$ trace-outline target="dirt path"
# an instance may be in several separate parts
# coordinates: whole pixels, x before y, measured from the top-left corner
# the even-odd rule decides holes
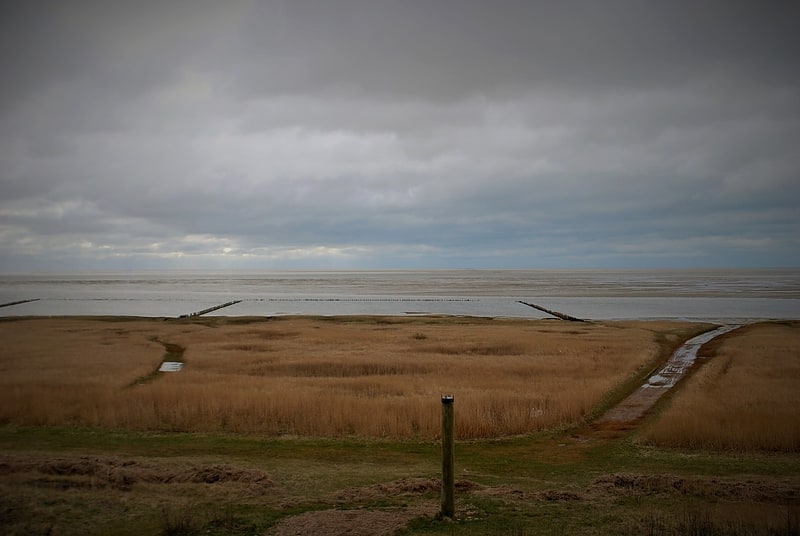
[[[682,346],[675,351],[663,367],[655,374],[649,377],[647,381],[638,389],[616,406],[611,409],[593,423],[592,428],[596,430],[626,430],[635,426],[649,409],[670,389],[683,377],[696,361],[699,349],[714,338],[739,328],[740,324],[725,325],[687,340]]]

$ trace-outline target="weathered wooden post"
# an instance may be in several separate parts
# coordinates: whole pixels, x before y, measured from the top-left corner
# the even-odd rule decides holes
[[[440,517],[454,518],[454,412],[453,407],[454,397],[451,395],[444,395],[441,397],[442,407],[442,479],[441,506]]]

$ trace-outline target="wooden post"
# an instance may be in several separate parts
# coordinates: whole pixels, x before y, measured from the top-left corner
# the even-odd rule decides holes
[[[451,395],[444,395],[441,397],[442,407],[442,484],[440,517],[454,518],[454,414],[453,407],[454,397]]]

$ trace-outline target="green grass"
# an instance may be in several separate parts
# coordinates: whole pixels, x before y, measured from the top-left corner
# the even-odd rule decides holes
[[[403,508],[408,503],[438,505],[439,496],[435,489],[409,495],[343,494],[343,490],[363,489],[408,478],[438,478],[440,467],[440,446],[432,442],[343,439],[333,440],[187,434],[161,434],[69,428],[27,428],[0,426],[0,451],[5,456],[102,457],[154,461],[163,464],[222,464],[264,470],[276,484],[274,495],[250,495],[247,489],[226,485],[134,485],[130,491],[83,488],[58,489],[36,487],[34,477],[21,484],[0,480],[0,527],[5,534],[47,532],[50,523],[62,533],[111,534],[261,534],[279,520],[300,513],[334,508],[383,510]],[[456,493],[457,520],[443,522],[427,514],[412,520],[403,534],[636,534],[652,529],[652,534],[669,534],[692,521],[707,528],[697,534],[791,534],[797,527],[798,505],[784,502],[773,504],[752,497],[740,499],[694,491],[672,492],[669,488],[633,489],[602,493],[593,488],[596,479],[616,474],[664,475],[722,483],[731,482],[774,481],[797,488],[800,481],[800,458],[794,455],[740,454],[662,449],[638,444],[634,435],[611,440],[582,436],[580,430],[501,440],[458,442],[455,450],[457,482],[472,482],[475,488]],[[726,526],[720,519],[727,511],[745,508],[756,512],[744,520]]]

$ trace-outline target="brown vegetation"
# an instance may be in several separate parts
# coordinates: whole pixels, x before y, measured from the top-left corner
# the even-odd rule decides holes
[[[652,437],[665,424],[688,445],[743,449],[745,444],[698,440],[711,428],[752,426],[734,437],[750,446],[789,452],[729,452],[664,449],[611,435],[586,434],[587,428],[489,441],[463,441],[457,445],[456,520],[436,520],[440,499],[440,449],[428,439],[438,434],[440,393],[455,394],[457,430],[462,437],[498,436],[569,425],[624,395],[678,344],[708,326],[647,322],[566,324],[559,321],[499,321],[469,318],[304,318],[256,319],[220,317],[174,321],[123,319],[0,319],[0,531],[4,534],[360,534],[423,533],[496,534],[798,534],[800,493],[797,441],[776,449],[775,437],[797,437],[796,393],[799,322],[754,325],[713,341],[699,352],[711,360],[668,394],[672,403],[647,433]],[[138,430],[241,431],[245,435],[143,433]],[[183,360],[185,368],[177,373],[156,372],[162,360]],[[780,415],[763,426],[753,420],[770,418],[750,412],[759,407]],[[329,436],[333,439],[289,437],[264,438],[259,434]],[[667,420],[684,403],[691,409],[676,420]],[[711,398],[694,398],[699,388],[713,391]],[[400,441],[372,440],[368,436],[397,437]],[[69,424],[115,429],[79,429]]]
[[[659,337],[682,338],[697,327],[688,324],[656,323],[565,324],[554,321],[533,321],[450,318],[323,318],[235,319],[215,318],[177,321],[78,319],[32,319],[0,322],[0,338],[5,342],[0,354],[0,422],[24,425],[73,425],[150,430],[224,432],[330,437],[345,435],[400,438],[434,438],[439,434],[439,395],[450,392],[456,396],[457,438],[483,438],[522,434],[579,422],[615,387],[660,356]],[[185,348],[182,372],[153,375],[169,343]],[[153,380],[136,384],[141,377]]]
[[[798,399],[800,380],[800,322],[754,324],[743,328],[712,342],[701,354],[711,358],[688,382],[669,407],[644,434],[646,440],[659,445],[714,449],[800,451],[800,405]]]

